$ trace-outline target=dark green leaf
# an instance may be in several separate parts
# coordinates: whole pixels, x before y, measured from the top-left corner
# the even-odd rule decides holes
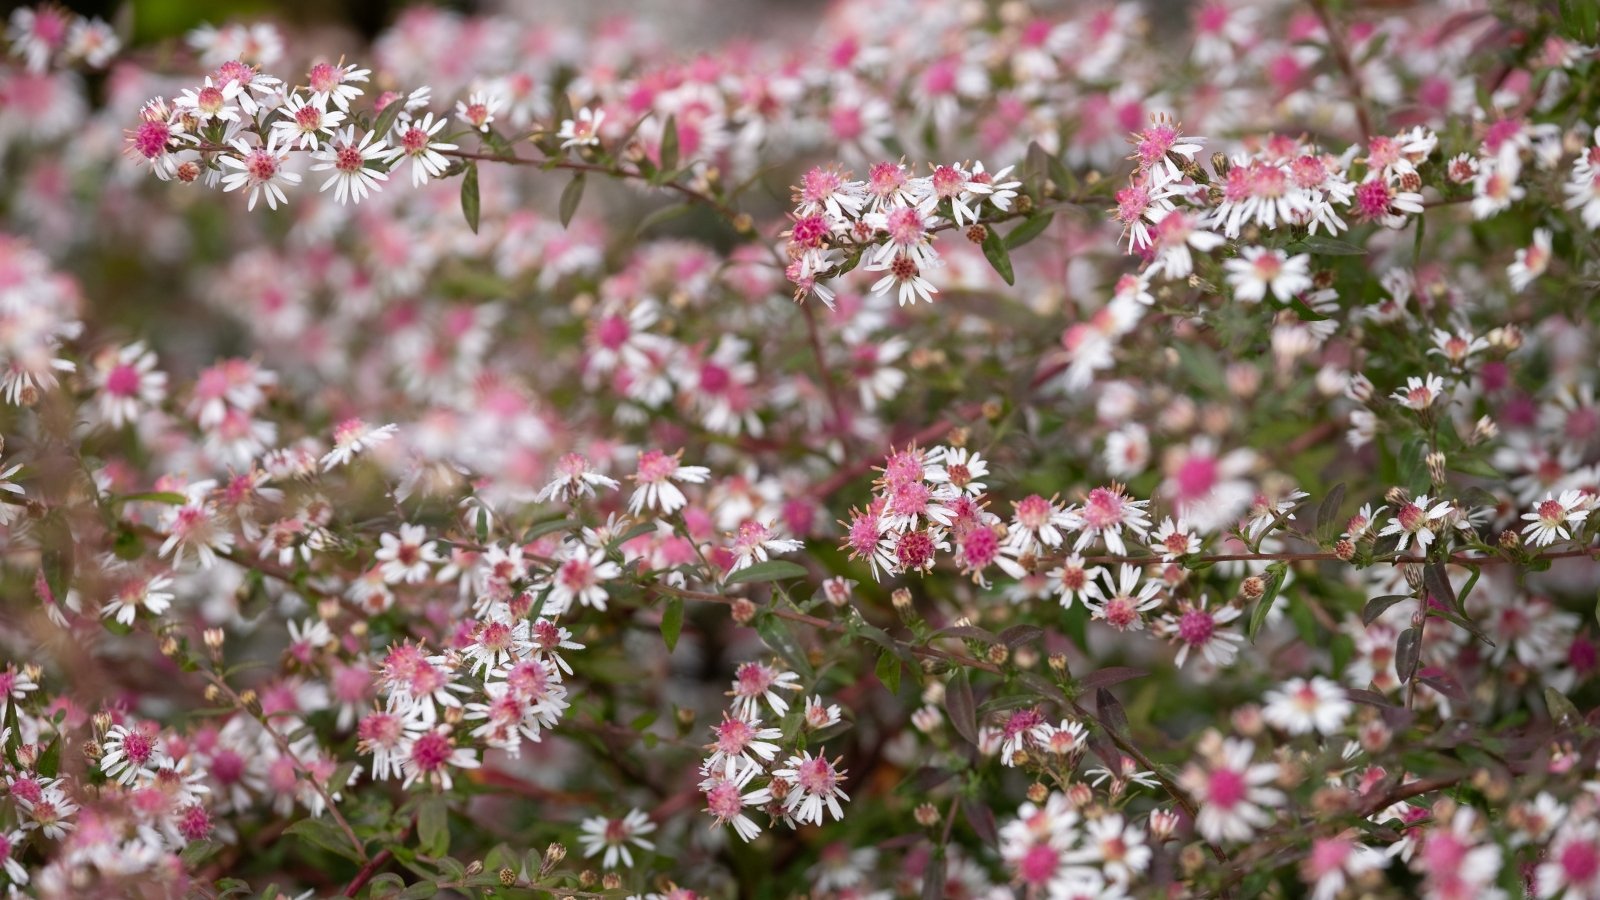
[[[1098,688],[1095,693],[1095,700],[1100,722],[1109,730],[1118,734],[1126,734],[1128,730],[1128,721],[1124,708],[1114,695],[1106,688]]]
[[[131,494],[117,495],[111,498],[112,504],[119,504],[137,501],[161,503],[170,505],[181,506],[187,503],[187,498],[184,494],[177,492],[141,492]]]
[[[652,212],[641,220],[634,230],[635,236],[641,235],[653,226],[681,217],[691,212],[694,208],[693,204],[686,202],[663,207]]]
[[[1397,673],[1402,683],[1408,682],[1414,674],[1419,661],[1420,637],[1417,628],[1407,628],[1397,639],[1395,650],[1395,661]]]
[[[1286,575],[1286,566],[1282,563],[1276,563],[1268,567],[1264,592],[1253,611],[1247,627],[1247,639],[1253,642],[1260,630],[1275,601]]]
[[[803,648],[795,637],[787,622],[778,616],[768,613],[758,617],[755,624],[756,631],[768,646],[804,677],[809,678],[813,672],[810,662]]]
[[[994,813],[988,804],[971,797],[964,797],[961,806],[964,816],[972,827],[974,832],[984,844],[992,847],[998,844],[998,833]]]
[[[1370,626],[1388,609],[1396,604],[1413,598],[1408,595],[1383,595],[1369,600],[1363,608],[1362,619],[1364,625]]]
[[[559,203],[559,219],[564,228],[568,226],[581,202],[586,182],[586,173],[578,171],[563,190]]]
[[[1575,724],[1582,721],[1583,717],[1571,700],[1555,688],[1546,686],[1544,690],[1544,696],[1551,719],[1557,724]]]
[[[732,573],[726,577],[724,584],[736,584],[769,582],[787,578],[805,577],[808,573],[803,566],[784,560],[769,560],[756,563]]]
[[[1339,527],[1338,516],[1348,489],[1343,481],[1333,486],[1320,502],[1317,512],[1317,530],[1319,534],[1329,537],[1342,531]]]
[[[445,799],[441,796],[431,796],[424,799],[418,807],[417,816],[417,831],[420,852],[430,856],[441,856],[448,852],[450,841],[448,822],[448,809]]]
[[[1008,285],[1014,284],[1014,273],[1005,244],[1000,238],[997,231],[992,227],[988,227],[986,231],[986,236],[982,244],[983,253],[994,269]]]
[[[362,862],[361,858],[344,834],[331,820],[320,818],[307,818],[294,822],[285,829],[285,833],[293,835],[316,847],[326,850],[354,862]]]
[[[435,896],[438,892],[439,888],[436,883],[429,881],[422,881],[411,885],[397,895],[396,900],[422,900]]]
[[[1054,212],[1045,212],[1028,217],[1024,222],[1007,234],[1004,240],[1006,250],[1014,250],[1033,240],[1043,233],[1052,224]]]
[[[399,115],[404,110],[405,102],[401,97],[396,97],[386,105],[373,124],[373,129],[378,139],[384,139],[392,128]]]
[[[678,597],[670,597],[663,610],[660,629],[669,653],[674,651],[679,639],[684,617],[684,601]]]
[[[1312,235],[1303,240],[1290,245],[1287,249],[1291,252],[1308,252],[1319,255],[1343,256],[1348,255],[1366,255],[1367,251],[1361,246],[1345,241],[1322,235]]]
[[[527,530],[523,536],[524,542],[530,542],[545,535],[561,531],[576,531],[582,527],[582,523],[570,518],[557,518],[536,524]]]
[[[1022,645],[1036,641],[1044,636],[1044,630],[1036,626],[1023,624],[1009,627],[999,634],[1000,641],[1005,644],[1007,648],[1013,650]]]
[[[478,232],[479,227],[481,204],[479,193],[479,182],[477,165],[475,161],[468,161],[463,175],[460,193],[461,205],[464,216],[469,226],[474,233]]]
[[[679,135],[675,115],[669,115],[663,127],[659,154],[660,168],[664,173],[673,171],[678,166],[679,148]]]
[[[878,679],[891,694],[898,694],[901,680],[901,661],[896,655],[888,650],[881,650],[876,664],[875,671]]]

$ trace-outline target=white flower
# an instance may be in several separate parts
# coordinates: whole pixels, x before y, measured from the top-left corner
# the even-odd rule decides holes
[[[699,785],[707,802],[706,812],[715,817],[718,825],[731,825],[742,840],[751,841],[761,833],[760,827],[743,811],[745,807],[761,807],[772,801],[770,787],[763,787],[746,793],[750,781],[763,770],[759,764],[751,763],[735,768],[731,759],[727,771],[714,771]]]
[[[1293,735],[1301,735],[1316,731],[1324,735],[1331,735],[1343,728],[1353,709],[1343,687],[1328,679],[1318,676],[1309,680],[1298,678],[1288,680],[1281,689],[1266,693],[1263,715],[1267,722]]]
[[[165,589],[172,585],[172,579],[164,575],[158,575],[148,579],[135,579],[127,583],[105,603],[101,613],[103,617],[114,617],[119,623],[129,626],[133,624],[140,609],[148,610],[151,615],[160,616],[169,608],[174,595]]]
[[[319,147],[324,134],[332,134],[334,129],[345,121],[345,114],[336,110],[329,111],[314,103],[309,102],[297,92],[289,95],[284,105],[277,109],[282,118],[272,124],[271,130],[273,138],[279,138],[285,147],[298,146],[306,150],[314,150]]]
[[[564,119],[556,136],[562,143],[560,148],[564,150],[577,146],[595,146],[599,144],[599,130],[605,118],[605,112],[593,110],[587,106],[578,111],[576,119]]]
[[[392,164],[401,159],[410,163],[413,186],[420,187],[433,178],[441,177],[448,167],[448,162],[441,152],[457,149],[458,145],[433,139],[448,122],[445,118],[435,119],[433,113],[429,112],[419,121],[397,124],[391,134],[392,148],[387,151],[385,161]]]
[[[375,193],[380,189],[378,182],[388,180],[387,172],[367,167],[369,161],[378,160],[386,154],[387,146],[383,140],[373,141],[376,133],[368,131],[357,143],[354,126],[347,126],[343,132],[336,134],[326,147],[311,154],[317,162],[310,167],[312,171],[332,170],[333,174],[320,186],[319,191],[325,191],[330,187],[335,187],[335,199],[341,204],[348,202],[357,203],[366,198],[369,191]]]
[[[230,81],[221,86],[214,85],[211,76],[206,76],[202,87],[185,89],[181,95],[173,100],[173,106],[188,111],[201,124],[214,120],[238,123],[240,112],[236,102],[243,87],[238,81]]]
[[[1242,251],[1241,258],[1226,260],[1224,266],[1228,273],[1228,282],[1234,289],[1236,299],[1248,302],[1261,302],[1269,290],[1279,300],[1288,301],[1300,292],[1309,289],[1313,283],[1309,273],[1310,256],[1304,253],[1290,258],[1284,251],[1259,247],[1247,247]]]
[[[786,814],[798,823],[821,825],[824,821],[824,809],[830,812],[836,821],[844,817],[840,800],[848,800],[848,796],[839,786],[843,781],[845,773],[822,755],[813,757],[808,751],[790,756],[784,768],[772,771],[773,778],[784,782],[790,787],[783,801]]]
[[[1267,810],[1283,802],[1283,792],[1269,786],[1279,775],[1279,767],[1273,763],[1251,764],[1255,746],[1246,740],[1230,738],[1222,741],[1207,755],[1207,763],[1190,763],[1179,782],[1200,805],[1196,826],[1203,837],[1212,842],[1248,840],[1260,829],[1272,824],[1274,816]]]
[[[1454,511],[1449,501],[1431,501],[1427,495],[1421,495],[1411,502],[1400,505],[1395,514],[1379,533],[1380,537],[1395,534],[1399,535],[1396,552],[1403,552],[1414,536],[1419,551],[1425,553],[1435,537],[1434,525]]]
[[[278,146],[279,132],[270,133],[265,144],[252,147],[241,137],[231,142],[238,155],[223,154],[218,158],[219,165],[237,170],[222,177],[221,182],[225,193],[248,186],[249,194],[247,209],[252,210],[260,197],[264,195],[270,209],[276,209],[279,203],[286,203],[286,196],[282,189],[281,184],[298,185],[302,179],[300,175],[286,169],[290,148]]]
[[[635,515],[646,509],[658,509],[667,516],[686,505],[687,498],[674,482],[702,484],[710,477],[710,470],[700,466],[684,466],[679,463],[681,453],[669,456],[658,449],[640,454],[636,473],[630,477],[638,485],[629,500],[629,511]]]
[[[471,94],[466,101],[457,101],[456,110],[459,119],[478,131],[487,133],[495,118],[495,114],[500,108],[503,102],[500,96],[479,91]]]
[[[389,532],[380,536],[380,547],[373,556],[381,563],[380,571],[386,583],[393,584],[404,582],[415,584],[426,580],[431,572],[432,565],[443,561],[435,542],[427,540],[426,530],[422,525],[401,525],[399,537]]]
[[[356,455],[380,443],[390,440],[398,427],[392,423],[376,428],[371,428],[358,418],[343,420],[334,430],[334,449],[321,457],[320,462],[325,471],[347,463]]]
[[[1507,274],[1514,291],[1520,293],[1545,272],[1552,258],[1552,232],[1545,228],[1536,228],[1532,245],[1516,250],[1514,262],[1507,267]]]
[[[1444,393],[1444,381],[1439,375],[1429,374],[1421,378],[1408,376],[1406,388],[1395,391],[1391,396],[1395,401],[1408,408],[1418,411],[1427,410]]]
[[[602,584],[621,575],[621,568],[616,562],[606,561],[604,549],[589,550],[581,545],[571,544],[566,550],[563,558],[549,578],[549,591],[544,612],[554,617],[566,613],[574,602],[603,611],[607,606],[607,593]]]
[[[1558,540],[1571,540],[1572,531],[1589,517],[1589,501],[1583,493],[1577,490],[1565,490],[1556,498],[1547,492],[1545,498],[1536,505],[1533,511],[1522,515],[1521,519],[1530,523],[1522,531],[1536,548],[1546,546]]]
[[[580,825],[581,833],[578,840],[584,847],[585,858],[594,856],[605,850],[601,863],[604,868],[615,869],[619,859],[624,867],[632,867],[634,863],[628,844],[647,850],[654,850],[654,843],[641,836],[653,832],[657,827],[642,810],[634,808],[621,819],[608,819],[604,817],[587,818]]]
[[[167,761],[157,736],[141,727],[116,724],[109,729],[102,743],[104,752],[99,761],[100,770],[108,777],[125,786],[132,785],[141,778],[153,778],[156,770],[163,767]]]

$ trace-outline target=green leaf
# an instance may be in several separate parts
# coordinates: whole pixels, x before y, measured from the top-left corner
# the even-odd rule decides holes
[[[481,205],[479,193],[479,182],[477,165],[475,161],[468,161],[465,170],[461,186],[461,207],[466,220],[473,233],[478,233],[479,227]]]
[[[1366,249],[1356,244],[1323,235],[1312,235],[1301,241],[1290,244],[1287,249],[1291,252],[1309,252],[1313,254],[1337,256],[1367,255]]]
[[[983,253],[995,270],[1008,285],[1014,285],[1014,273],[1006,246],[993,227],[988,227],[982,246]]]
[[[724,583],[729,585],[736,584],[769,582],[781,579],[804,577],[808,575],[808,571],[798,564],[784,560],[769,560],[756,563],[732,573],[725,578]]]
[[[662,223],[681,217],[693,211],[695,205],[686,202],[666,206],[652,212],[641,220],[634,230],[635,238],[651,228]]]
[[[111,498],[112,504],[119,504],[138,501],[159,503],[178,506],[182,506],[187,502],[187,498],[183,493],[175,492],[141,492],[131,494],[117,495]]]
[[[674,651],[680,635],[684,616],[684,601],[678,597],[670,597],[663,610],[660,629],[667,648],[669,652]]]
[[[418,809],[417,818],[417,832],[420,844],[418,849],[430,856],[442,856],[448,852],[450,840],[448,824],[448,809],[445,799],[441,796],[430,796],[423,800]]]
[[[1574,724],[1583,722],[1583,716],[1569,698],[1554,688],[1546,686],[1544,690],[1544,696],[1551,719],[1558,725],[1570,722]]]
[[[563,531],[575,531],[583,527],[581,523],[573,519],[562,517],[535,524],[523,534],[523,542],[531,542],[538,538],[548,534]]]
[[[397,895],[396,900],[421,900],[435,896],[439,890],[438,884],[430,881],[423,881],[411,885]]]
[[[1374,622],[1389,608],[1405,600],[1414,599],[1409,595],[1383,595],[1371,599],[1365,604],[1362,614],[1363,625],[1369,626]]]
[[[1286,576],[1286,564],[1276,563],[1268,567],[1264,593],[1253,611],[1247,627],[1247,637],[1252,643],[1257,635],[1273,605]]]
[[[814,672],[807,655],[785,620],[769,611],[756,620],[755,627],[762,640],[787,663],[809,681]]]
[[[679,154],[679,135],[675,115],[669,115],[663,127],[659,153],[660,169],[664,172],[670,172],[677,167]]]
[[[901,661],[895,654],[887,650],[882,650],[875,666],[875,673],[878,679],[892,695],[898,694],[901,680]]]
[[[1031,216],[1007,235],[1004,240],[1006,250],[1015,250],[1041,235],[1053,223],[1054,212],[1046,212]]]
[[[58,732],[56,736],[39,756],[36,766],[37,772],[47,778],[53,778],[58,774],[61,751],[61,736]]]
[[[330,820],[318,818],[306,818],[295,822],[285,829],[285,833],[293,835],[312,845],[358,863],[363,861],[342,831]]]
[[[1319,504],[1317,512],[1316,526],[1317,532],[1325,537],[1330,537],[1337,532],[1338,524],[1337,518],[1347,491],[1345,482],[1340,482],[1332,488]]]
[[[386,106],[374,122],[372,129],[376,135],[376,139],[382,139],[387,136],[405,105],[404,98],[396,97]]]
[[[581,202],[586,182],[586,173],[580,171],[575,175],[564,189],[559,202],[559,219],[564,228],[568,226]]]
[[[1098,688],[1095,694],[1095,701],[1100,720],[1107,729],[1117,734],[1126,734],[1128,730],[1128,721],[1126,712],[1122,705],[1112,693],[1107,688]]]
[[[1414,674],[1419,662],[1420,634],[1417,628],[1407,628],[1397,639],[1395,650],[1395,662],[1397,674],[1402,683],[1408,682]]]

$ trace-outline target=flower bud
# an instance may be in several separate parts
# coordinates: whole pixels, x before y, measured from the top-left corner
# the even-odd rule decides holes
[[[1248,601],[1258,600],[1265,594],[1266,584],[1262,576],[1252,575],[1243,580],[1240,590],[1241,596]]]
[[[613,872],[608,872],[603,877],[601,882],[603,889],[608,891],[619,889],[622,885],[622,879],[620,874]]]
[[[1341,560],[1347,562],[1351,561],[1354,557],[1356,548],[1353,542],[1347,539],[1340,539],[1335,545],[1333,551],[1336,557]]]
[[[730,608],[730,615],[735,622],[740,625],[749,625],[757,613],[757,609],[754,603],[748,599],[740,597],[734,600]]]
[[[564,845],[557,842],[550,843],[545,852],[541,863],[540,872],[541,877],[545,876],[566,857],[567,851]]]
[[[1171,810],[1159,809],[1152,812],[1149,818],[1150,834],[1152,839],[1157,842],[1163,842],[1170,840],[1180,821],[1179,815]]]
[[[1093,789],[1086,782],[1074,782],[1065,793],[1069,802],[1073,807],[1081,810],[1090,805],[1094,799]]]
[[[503,867],[498,872],[498,879],[502,886],[509,887],[514,886],[517,880],[517,875],[515,871],[508,867]]]
[[[981,244],[988,238],[988,229],[982,224],[974,223],[965,230],[965,236],[968,241],[973,244]]]
[[[1047,786],[1040,782],[1034,782],[1029,787],[1027,791],[1027,797],[1031,803],[1040,804],[1045,802],[1049,795],[1049,790]]]
[[[484,863],[480,860],[475,860],[466,867],[466,874],[469,876],[475,876],[482,873],[484,869]]]
[[[1499,546],[1504,549],[1515,549],[1519,547],[1521,542],[1519,534],[1516,531],[1508,529],[1500,533],[1498,541]]]
[[[923,803],[916,807],[914,814],[915,819],[919,825],[925,828],[932,828],[941,821],[941,816],[937,808],[932,803]]]

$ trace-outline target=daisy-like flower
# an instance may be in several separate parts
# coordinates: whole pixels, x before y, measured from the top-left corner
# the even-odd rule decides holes
[[[351,418],[340,422],[333,431],[334,448],[319,459],[324,471],[329,471],[338,466],[346,464],[356,455],[391,439],[397,430],[397,425],[390,423],[374,429],[358,418]]]
[[[1552,258],[1552,232],[1545,228],[1535,228],[1532,245],[1515,251],[1515,260],[1507,267],[1507,275],[1513,290],[1520,293],[1545,272]]]
[[[772,526],[751,520],[742,523],[734,536],[732,548],[734,559],[729,575],[756,563],[768,561],[768,553],[790,553],[800,550],[804,545],[802,541],[778,537]]]
[[[1098,537],[1103,540],[1107,549],[1115,555],[1127,555],[1127,549],[1122,536],[1123,528],[1127,529],[1143,541],[1150,526],[1147,510],[1150,500],[1133,500],[1128,497],[1124,486],[1116,483],[1091,490],[1086,497],[1082,508],[1077,513],[1082,530],[1074,546],[1074,551],[1082,551]]]
[[[426,530],[422,525],[401,525],[399,536],[387,532],[380,536],[380,547],[373,556],[381,563],[380,571],[388,584],[404,582],[415,584],[423,582],[432,572],[432,565],[443,561],[435,542],[427,540]]]
[[[550,577],[545,609],[546,614],[558,616],[567,612],[575,601],[584,606],[603,611],[607,608],[608,595],[603,583],[621,576],[621,567],[615,562],[606,560],[603,548],[590,550],[582,545],[572,544],[565,550],[564,557]]]
[[[319,147],[324,135],[331,135],[336,127],[344,122],[346,115],[336,110],[328,110],[296,93],[292,93],[278,110],[280,118],[273,122],[271,129],[272,136],[278,138],[285,147],[299,147],[306,150],[314,150]]]
[[[1085,603],[1094,619],[1103,621],[1120,631],[1144,629],[1143,613],[1161,606],[1160,594],[1162,582],[1148,579],[1141,588],[1139,584],[1141,573],[1137,566],[1123,562],[1120,569],[1120,579],[1114,580],[1109,572],[1102,569],[1095,570],[1105,576],[1104,587],[1098,579],[1091,582],[1085,590]]]
[[[1563,898],[1573,900],[1600,896],[1600,822],[1592,818],[1574,818],[1566,821],[1559,827],[1542,861],[1534,872],[1535,895],[1542,898]]]
[[[1382,850],[1363,844],[1356,840],[1355,832],[1351,831],[1337,836],[1317,838],[1313,840],[1310,852],[1301,862],[1301,874],[1306,883],[1312,886],[1311,900],[1331,900],[1343,894],[1350,880],[1360,878],[1368,872],[1386,867],[1391,857]]]
[[[1175,662],[1180,668],[1184,665],[1191,651],[1198,651],[1209,664],[1221,668],[1233,663],[1244,636],[1220,628],[1238,618],[1242,612],[1231,604],[1214,611],[1208,608],[1207,598],[1202,594],[1197,604],[1184,601],[1176,613],[1168,614],[1161,622],[1161,631],[1180,647]]]
[[[1394,515],[1379,533],[1380,537],[1395,534],[1399,535],[1395,552],[1404,552],[1413,538],[1420,552],[1425,553],[1435,538],[1435,526],[1453,512],[1453,506],[1446,500],[1433,501],[1426,495],[1421,495],[1414,500],[1400,505]]]
[[[19,702],[25,699],[26,695],[37,690],[38,686],[26,668],[19,669],[13,664],[9,664],[0,671],[0,721],[6,717],[12,702]]]
[[[748,662],[738,666],[731,690],[727,694],[734,698],[732,707],[735,715],[743,719],[752,720],[756,718],[760,702],[764,699],[775,715],[782,717],[789,708],[789,703],[778,694],[778,690],[799,691],[801,687],[798,674],[756,662]]]
[[[164,575],[158,575],[147,579],[141,578],[130,580],[106,601],[101,613],[103,617],[114,617],[116,621],[126,626],[131,626],[140,610],[145,610],[155,616],[163,615],[170,606],[174,595],[166,589],[172,585],[172,579]]]
[[[202,568],[208,569],[215,565],[218,554],[230,550],[234,544],[234,535],[226,529],[214,505],[206,498],[216,486],[214,481],[207,480],[190,485],[186,490],[186,502],[181,506],[169,508],[164,520],[164,526],[168,536],[159,549],[160,557],[172,556],[174,569],[181,567],[187,552],[191,550],[196,553]]]
[[[1254,745],[1247,740],[1230,738],[1225,740],[1213,732],[1205,737],[1205,762],[1191,762],[1180,778],[1180,784],[1201,804],[1195,825],[1203,837],[1212,842],[1248,840],[1259,830],[1271,824],[1274,817],[1268,810],[1284,802],[1283,792],[1269,786],[1279,775],[1279,767],[1273,763],[1252,764]]]
[[[931,303],[938,289],[921,274],[928,261],[919,262],[913,255],[901,254],[873,261],[862,268],[867,271],[881,271],[887,273],[872,284],[871,291],[877,295],[887,295],[893,292],[899,306],[912,305],[919,301]]]
[[[562,141],[561,148],[564,150],[579,146],[596,146],[600,143],[599,130],[605,118],[605,111],[584,107],[578,111],[575,119],[566,119],[562,121],[556,137]]]
[[[1148,545],[1151,550],[1159,554],[1162,562],[1172,562],[1180,557],[1197,553],[1201,550],[1201,540],[1182,522],[1176,522],[1170,517],[1165,517],[1161,524],[1150,536]]]
[[[165,766],[165,755],[161,749],[158,737],[153,730],[137,725],[131,726],[120,724],[111,727],[101,743],[105,752],[99,760],[100,769],[109,778],[125,786],[130,786],[141,778],[153,778],[157,769]]]
[[[812,695],[806,699],[802,717],[805,727],[815,732],[832,726],[842,721],[841,708],[836,704],[826,704],[819,695]]]
[[[1081,526],[1081,521],[1073,511],[1060,507],[1054,499],[1035,494],[1013,503],[1014,512],[1007,535],[1007,548],[1018,556],[1041,553],[1046,548],[1055,549],[1065,541],[1063,530],[1069,531]]]
[[[0,490],[17,498],[25,498],[25,489],[11,480],[22,468],[21,463],[15,463],[0,471]],[[0,498],[0,525],[7,525],[21,513],[23,506],[17,503],[9,502],[4,498]]]
[[[587,818],[581,823],[579,841],[584,847],[584,858],[595,856],[605,851],[600,864],[607,869],[615,869],[619,861],[625,867],[633,867],[634,861],[629,845],[653,852],[655,845],[643,836],[654,831],[657,827],[642,810],[635,808],[619,819],[609,819],[603,816]]]
[[[965,493],[975,497],[982,495],[988,486],[981,480],[989,475],[988,463],[980,454],[965,447],[949,447],[941,446],[930,452],[927,458],[924,473],[925,480],[935,485],[948,484]]]
[[[212,77],[207,76],[200,88],[187,88],[173,102],[174,107],[186,111],[202,124],[212,121],[240,122],[240,110],[237,104],[238,98],[243,88],[239,82],[230,80],[220,86],[213,83]]]
[[[337,133],[325,147],[312,154],[315,163],[310,167],[312,171],[332,171],[332,175],[319,187],[320,192],[333,186],[336,200],[342,205],[348,202],[359,204],[370,192],[375,193],[381,189],[379,183],[388,179],[387,173],[367,166],[368,162],[380,159],[386,155],[388,145],[382,140],[374,141],[375,133],[369,130],[357,142],[354,126],[347,126],[342,133]]]
[[[0,832],[0,865],[11,882],[15,885],[25,885],[29,883],[30,873],[15,856],[24,839],[24,832],[13,830],[8,832]]]
[[[1285,683],[1281,688],[1266,693],[1263,714],[1268,723],[1293,735],[1302,735],[1316,731],[1323,735],[1331,735],[1342,729],[1354,708],[1342,686],[1326,678],[1319,676],[1310,679],[1294,678]]]
[[[343,65],[320,62],[312,66],[308,72],[308,84],[312,92],[310,101],[326,111],[330,102],[340,111],[348,113],[350,101],[360,96],[365,92],[355,85],[369,81],[370,70],[358,68],[355,64]]]
[[[457,746],[448,725],[441,724],[412,740],[402,753],[403,788],[409,788],[412,784],[423,782],[438,789],[448,791],[453,787],[453,769],[473,769],[480,765],[476,750],[469,746]]]
[[[595,488],[600,487],[613,490],[619,487],[619,482],[596,471],[585,456],[575,453],[566,453],[557,461],[556,476],[542,488],[535,497],[535,503],[556,500],[570,503],[582,498],[596,496]]]
[[[1097,577],[1106,571],[1100,567],[1086,568],[1082,556],[1075,551],[1064,559],[1061,565],[1046,573],[1063,609],[1069,609],[1075,600],[1081,598],[1087,603],[1097,582]]]
[[[659,450],[653,449],[640,454],[636,473],[629,477],[637,484],[629,502],[629,512],[638,516],[643,510],[657,509],[664,515],[671,515],[687,503],[687,498],[675,483],[703,483],[710,477],[710,469],[700,466],[685,466],[680,464],[682,450],[670,456]]]
[[[1047,746],[1055,730],[1035,707],[1013,710],[1002,727],[1002,743],[1000,749],[1000,758],[1004,765],[1015,766],[1023,754],[1030,750]]]
[[[120,428],[135,421],[142,410],[159,405],[166,395],[167,375],[156,369],[157,357],[141,342],[135,342],[115,351],[107,351],[96,357],[94,364],[94,383],[99,392],[97,400],[100,417],[113,428]]]
[[[761,807],[772,801],[770,787],[764,787],[751,791],[746,791],[752,779],[761,772],[761,766],[752,763],[736,768],[730,758],[726,772],[713,770],[700,786],[707,804],[705,811],[715,818],[717,826],[730,825],[741,839],[748,842],[760,835],[761,827],[743,811],[747,807]]]
[[[385,157],[385,162],[395,165],[397,161],[409,161],[413,187],[421,187],[431,179],[441,177],[448,167],[448,162],[441,152],[457,149],[458,145],[434,139],[447,123],[446,118],[435,119],[433,113],[429,112],[420,120],[414,120],[396,125],[390,136],[392,144]]]
[[[1288,301],[1297,294],[1312,287],[1313,283],[1309,273],[1310,257],[1306,253],[1290,257],[1285,251],[1254,246],[1243,248],[1240,258],[1225,260],[1224,267],[1228,273],[1228,282],[1234,289],[1236,299],[1248,302],[1261,302],[1269,291],[1278,300]]]
[[[487,133],[495,119],[495,114],[502,105],[502,98],[495,94],[475,91],[465,101],[457,101],[456,108],[457,118],[480,132]]]
[[[1162,114],[1152,117],[1151,124],[1145,131],[1134,134],[1128,139],[1136,151],[1127,158],[1135,160],[1139,170],[1147,176],[1153,188],[1160,188],[1168,184],[1180,181],[1184,178],[1179,164],[1192,164],[1203,147],[1204,138],[1182,135],[1182,125]]]
[[[712,751],[705,762],[704,769],[708,771],[724,767],[732,778],[736,766],[761,767],[761,761],[771,762],[781,748],[772,741],[784,738],[781,729],[769,727],[763,728],[759,718],[731,716],[724,712],[722,723],[711,729],[717,739],[706,748]]]
[[[1577,490],[1565,490],[1557,498],[1550,493],[1534,507],[1533,511],[1522,515],[1521,519],[1530,523],[1524,527],[1522,532],[1536,548],[1546,546],[1558,540],[1570,540],[1574,529],[1588,518],[1590,502],[1586,495]]]
[[[1444,394],[1444,381],[1439,375],[1431,374],[1422,377],[1408,377],[1406,387],[1395,391],[1390,397],[1403,406],[1416,411],[1429,409]]]
[[[1065,858],[1067,863],[1094,866],[1100,869],[1116,884],[1126,886],[1133,878],[1146,870],[1152,858],[1152,849],[1147,845],[1145,831],[1127,822],[1122,815],[1113,813],[1085,821],[1081,849],[1068,853]]]
[[[46,71],[51,56],[66,46],[70,36],[73,16],[64,8],[41,2],[37,7],[18,6],[11,14],[7,30],[13,52],[23,57],[29,72],[42,73]],[[26,883],[25,877],[18,883]]]
[[[841,801],[848,801],[848,796],[840,787],[844,780],[845,772],[837,768],[837,761],[831,762],[821,755],[813,756],[807,751],[790,756],[784,767],[771,772],[775,781],[782,781],[789,787],[783,801],[785,813],[797,823],[820,825],[824,823],[824,809],[830,812],[834,820],[841,820],[843,816]]]
[[[1433,332],[1433,347],[1429,349],[1429,354],[1442,356],[1455,366],[1463,366],[1470,357],[1489,348],[1489,343],[1486,338],[1474,336],[1468,331],[1454,332],[1436,328]]]
[[[253,210],[258,199],[264,196],[270,209],[276,210],[278,204],[288,201],[281,185],[298,185],[302,179],[300,175],[287,169],[289,147],[280,147],[278,131],[269,134],[265,144],[252,147],[241,137],[231,142],[238,155],[223,154],[218,157],[219,164],[234,171],[223,176],[221,182],[225,193],[242,188],[249,188],[247,210]]]

